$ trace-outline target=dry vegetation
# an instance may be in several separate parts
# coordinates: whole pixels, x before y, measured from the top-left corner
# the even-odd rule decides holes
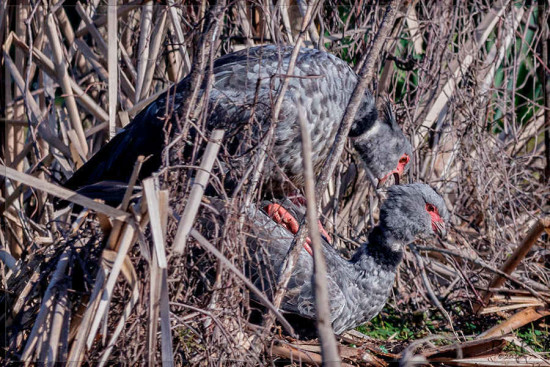
[[[60,184],[142,108],[193,69],[192,77],[203,78],[211,58],[251,45],[296,42],[308,2],[313,16],[303,35],[306,46],[326,49],[361,69],[388,4],[365,1],[218,1],[218,7],[210,6],[214,1],[183,5],[176,1],[25,1],[0,1],[0,34],[3,41],[0,98],[2,151],[0,217],[1,342],[0,361],[68,361],[136,364],[257,365],[320,362],[319,346],[282,337],[276,328],[250,324],[248,289],[241,276],[246,232],[240,223],[242,208],[260,197],[254,180],[248,180],[228,202],[228,217],[215,217],[204,199],[196,221],[185,215],[193,229],[184,247],[174,248],[179,219],[193,201],[192,180],[204,162],[196,148],[188,162],[181,161],[182,140],[175,139],[167,151],[163,169],[117,210],[64,190]],[[427,182],[442,192],[453,217],[450,239],[437,245],[419,243],[407,250],[388,306],[370,328],[372,335],[382,335],[377,328],[392,331],[380,341],[353,333],[339,339],[341,356],[346,365],[385,365],[393,359],[466,365],[491,361],[500,366],[522,362],[548,364],[550,298],[549,205],[550,152],[549,5],[504,1],[403,1],[376,62],[377,73],[370,89],[395,101],[400,124],[412,141],[416,154],[408,180]],[[322,199],[323,220],[345,255],[363,240],[377,217],[378,199],[350,147],[346,147]],[[198,100],[177,113],[181,132],[184,136],[192,123],[202,123],[206,113]],[[55,213],[53,197],[69,198],[89,210]],[[218,167],[215,163],[210,182],[219,187]],[[205,146],[207,133],[196,137],[195,146]]]

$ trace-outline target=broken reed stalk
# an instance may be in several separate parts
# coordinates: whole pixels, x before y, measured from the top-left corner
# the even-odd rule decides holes
[[[47,15],[46,24],[46,33],[49,40],[53,55],[57,79],[62,88],[64,94],[66,106],[68,111],[72,127],[77,134],[81,150],[85,158],[88,154],[88,147],[79,113],[77,107],[70,81],[70,77],[68,73],[68,68],[63,56],[63,50],[64,48],[59,40],[57,28],[54,22],[53,16],[51,13]]]
[[[115,345],[117,340],[124,328],[133,310],[139,299],[140,292],[138,279],[136,271],[129,257],[125,255],[122,267],[121,272],[132,290],[130,299],[125,306],[122,314],[116,325],[114,331],[110,333],[110,338],[108,343],[105,343],[105,339],[107,335],[107,329],[108,325],[107,320],[108,313],[106,313],[104,320],[104,325],[105,329],[102,331],[104,340],[103,343],[107,345],[103,352],[98,366],[101,367],[105,365]],[[102,263],[105,264],[107,262],[112,263],[116,262],[117,252],[106,249],[102,255]]]
[[[167,10],[160,10],[161,13],[160,18],[156,23],[150,40],[151,44],[149,48],[149,53],[147,66],[144,77],[143,82],[142,89],[139,96],[137,89],[136,87],[136,100],[140,100],[146,97],[148,92],[151,90],[151,85],[156,68],[158,60],[158,56],[160,52],[164,35],[165,35],[165,29],[167,14]]]
[[[100,293],[105,280],[105,272],[100,269],[97,274],[92,292],[90,296],[90,301],[89,301],[81,321],[78,327],[76,335],[70,350],[67,364],[71,367],[78,367],[83,362],[85,349],[86,339],[88,334],[94,317],[94,313],[97,308],[100,298]]]
[[[297,105],[302,142],[302,149],[306,199],[307,209],[307,222],[309,230],[309,234],[312,242],[314,262],[313,283],[318,333],[321,346],[322,357],[324,366],[340,366],[340,358],[331,322],[329,298],[327,280],[327,271],[326,266],[318,223],[317,208],[317,202],[315,196],[315,176],[312,161],[312,145],[305,116],[305,112],[302,106]]]
[[[165,251],[165,235],[162,228],[159,208],[157,184],[155,182],[155,178],[151,177],[146,179],[142,182],[150,220],[150,224],[153,240],[153,246],[154,246],[159,268],[164,269],[167,267],[167,263]],[[200,203],[200,197],[199,199],[199,205]]]
[[[152,367],[155,365],[157,346],[157,334],[158,326],[159,306],[160,306],[159,302],[162,284],[162,269],[158,266],[158,262],[156,259],[156,253],[154,250],[151,255],[150,268],[149,291],[149,319],[147,341],[147,355],[148,365]]]
[[[160,304],[161,337],[161,357],[162,355],[163,366],[174,366],[173,355],[172,336],[171,329],[169,297],[168,278],[167,269],[161,269],[162,274],[161,275]]]
[[[127,254],[131,247],[135,242],[141,229],[149,220],[149,215],[143,214],[139,219],[139,225],[134,221],[127,223],[122,230],[118,244],[116,247],[116,256],[114,260],[106,282],[95,285],[102,287],[101,296],[96,310],[94,314],[89,333],[86,340],[86,346],[90,349],[93,343],[101,322],[105,315],[110,304],[111,299],[119,274],[124,271],[124,262],[128,259]],[[89,303],[91,305],[95,300],[91,299]],[[142,210],[145,204],[142,200]],[[104,250],[104,253],[109,250]]]
[[[104,214],[115,219],[125,221],[133,221],[128,213],[93,200],[85,196],[79,194],[75,192],[32,176],[15,170],[4,165],[0,165],[0,175],[10,179],[14,180],[38,190],[42,191],[54,196],[77,204],[82,206]]]
[[[134,165],[132,173],[122,201],[119,208],[123,211],[127,211],[130,201],[132,193],[137,181],[141,167],[144,161],[144,156],[139,155]],[[112,228],[107,241],[107,247],[110,249],[115,249],[123,223],[124,222],[119,221],[115,221]]]
[[[157,282],[158,290],[156,290],[158,296],[158,302],[160,306],[155,310],[156,314],[160,311],[161,327],[161,355],[164,366],[174,366],[173,355],[172,334],[169,301],[168,274],[167,268],[163,269],[157,268],[157,278],[161,278]],[[169,205],[169,190],[160,190],[158,193],[158,206],[160,214],[161,230],[166,233],[168,221],[168,215],[170,210]],[[152,349],[153,353],[157,349]],[[156,298],[153,302],[157,303]]]
[[[137,75],[136,84],[136,90],[134,103],[136,103],[140,100],[144,80],[148,65],[151,32],[151,28],[153,13],[153,2],[148,2],[141,7],[140,34],[137,56],[138,55]]]
[[[118,20],[116,15],[117,7],[117,0],[109,0],[107,8],[108,28],[108,89],[109,111],[109,127],[108,131],[109,140],[115,136],[116,132],[116,118],[118,95]]]
[[[509,318],[478,335],[476,339],[484,339],[494,337],[502,336],[511,332],[527,324],[535,321],[543,317],[550,315],[550,309],[542,307],[529,307],[516,313]]]
[[[189,56],[187,52],[187,48],[182,45],[186,44],[183,32],[175,4],[174,0],[167,0],[170,15],[170,19],[177,39],[180,46],[177,47],[181,55],[183,62],[183,75],[185,75],[192,70]]]
[[[214,162],[216,158],[225,132],[220,129],[213,130],[203,155],[201,164],[195,177],[189,197],[180,221],[178,227],[177,232],[173,241],[173,251],[180,254],[184,252],[187,239],[195,220],[196,215],[199,209],[201,200],[207,185]]]
[[[550,229],[550,216],[547,216],[538,220],[532,225],[524,239],[514,252],[502,266],[500,270],[503,273],[509,275],[513,272],[525,257],[531,248],[543,232],[544,231]],[[506,278],[499,274],[496,274],[489,284],[488,288],[499,288],[505,283]],[[485,304],[490,299],[493,293],[487,290],[483,295],[482,298]],[[478,313],[484,305],[478,303],[474,307],[474,313]]]
[[[57,297],[58,301],[55,307],[50,332],[49,344],[46,350],[46,357],[41,359],[45,362],[45,366],[54,366],[56,362],[62,362],[63,355],[58,356],[58,351],[65,342],[62,338],[61,334],[64,332],[68,332],[68,330],[64,329],[64,325],[68,325],[70,314],[70,304],[66,287],[60,289]]]

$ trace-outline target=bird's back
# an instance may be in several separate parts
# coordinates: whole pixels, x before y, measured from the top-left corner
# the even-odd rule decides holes
[[[264,171],[278,189],[287,178],[299,187],[303,184],[300,135],[297,106],[302,105],[312,140],[314,167],[319,170],[331,147],[344,112],[357,81],[356,75],[344,61],[328,53],[313,49],[302,48],[299,53],[278,118],[271,155]],[[225,143],[231,156],[226,158],[231,171],[242,174],[241,170],[250,164],[249,154],[264,136],[271,123],[271,112],[281,83],[287,72],[293,47],[279,47],[271,45],[255,47],[226,55],[214,61],[214,84],[209,96],[207,129],[226,128]],[[189,78],[185,78],[173,89],[162,95],[137,115],[131,123],[67,181],[66,186],[73,189],[100,181],[111,180],[128,182],[133,164],[139,155],[151,156],[148,164],[143,171],[146,176],[160,167],[162,150],[165,144],[166,123],[176,124],[173,115],[177,115],[189,89]],[[166,117],[166,111],[174,111],[172,115]],[[203,84],[200,94],[205,93]],[[175,126],[167,130],[176,131]]]
[[[275,161],[269,161],[265,172],[277,172],[276,164],[295,185],[303,185],[301,150],[301,140],[298,116],[298,106],[302,105],[312,141],[312,154],[315,171],[320,169],[332,145],[341,120],[357,81],[356,75],[344,61],[330,54],[314,49],[301,49],[298,55],[293,73],[289,78],[288,87],[277,120],[271,157],[275,157]],[[215,82],[210,98],[213,113],[209,120],[209,127],[223,127],[239,137],[239,142],[243,141],[242,134],[249,134],[251,145],[240,147],[239,152],[245,152],[258,142],[267,131],[271,123],[271,113],[281,84],[287,73],[292,47],[263,46],[245,50],[225,56],[217,60],[214,66]],[[270,178],[280,184],[285,178],[270,173]]]

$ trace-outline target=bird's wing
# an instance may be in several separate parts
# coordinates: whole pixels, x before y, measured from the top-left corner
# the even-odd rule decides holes
[[[282,307],[285,312],[293,312],[308,318],[315,319],[316,315],[315,308],[315,299],[312,282],[311,268],[306,269],[300,268],[300,264],[298,264],[289,283]],[[338,317],[345,305],[345,298],[343,292],[331,277],[327,276],[327,282],[329,305],[331,323]]]
[[[252,262],[251,279],[270,295],[274,287],[278,272],[292,242],[294,236],[286,229],[274,221],[255,207],[250,207],[247,214],[251,220],[250,224],[253,234],[250,238],[249,244],[252,250],[252,256],[257,259]],[[281,308],[285,312],[295,313],[305,317],[315,319],[315,299],[312,286],[313,258],[306,250],[302,249],[295,266]],[[345,300],[343,293],[335,280],[329,275],[327,281],[330,305],[331,321],[339,315],[344,306]]]

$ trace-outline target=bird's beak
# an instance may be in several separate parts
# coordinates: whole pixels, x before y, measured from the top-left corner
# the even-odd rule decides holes
[[[401,173],[393,171],[395,172],[393,172],[394,179],[394,183],[395,185],[399,185],[400,183],[400,174]]]
[[[379,179],[378,180],[378,184],[377,182],[376,188],[379,189],[383,186],[391,175],[393,175],[394,179],[394,183],[395,185],[399,185],[400,183],[400,178],[402,174],[402,172],[399,172],[397,169],[389,173],[383,177]]]

